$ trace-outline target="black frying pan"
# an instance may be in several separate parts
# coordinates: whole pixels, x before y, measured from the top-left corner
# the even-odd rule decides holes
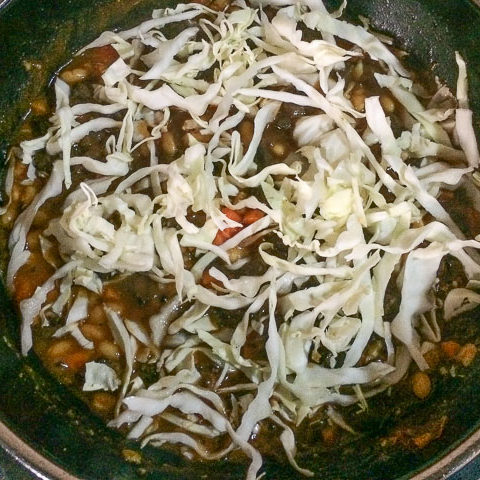
[[[65,388],[57,384],[32,354],[26,359],[20,357],[18,345],[18,320],[0,284],[0,421],[0,444],[35,471],[50,477],[69,478],[62,470],[81,478],[109,480],[136,479],[242,479],[246,466],[224,462],[193,465],[176,455],[149,448],[143,451],[141,465],[126,462],[120,452],[125,448],[140,450],[137,444],[128,443],[116,432],[109,429]],[[400,395],[370,400],[370,411],[357,421],[358,437],[332,450],[299,450],[298,460],[301,465],[313,470],[324,480],[387,480],[414,477],[418,479],[442,479],[480,449],[480,359],[466,371],[463,378],[445,376],[436,380],[433,393],[426,402],[415,402]],[[167,5],[160,0],[4,0],[0,0],[0,160],[5,158],[6,150],[29,107],[29,101],[38,94],[58,68],[67,61],[75,51],[96,37],[102,30],[134,25],[149,15],[152,9]],[[476,111],[475,128],[480,131],[480,4],[470,0],[350,0],[346,14],[354,21],[360,14],[369,18],[377,29],[393,35],[400,46],[412,53],[410,61],[419,70],[431,70],[454,88],[457,72],[454,57],[455,50],[459,50],[467,62],[470,76],[471,107]],[[380,440],[399,425],[413,425],[444,414],[449,418],[443,436],[424,449],[415,451],[396,446],[382,447]],[[462,317],[448,326],[466,342],[480,342],[480,317]],[[276,480],[299,478],[290,467],[266,460],[267,478]]]

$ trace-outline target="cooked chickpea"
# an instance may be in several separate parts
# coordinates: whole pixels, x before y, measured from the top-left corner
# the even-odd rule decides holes
[[[148,126],[146,122],[142,120],[135,123],[134,133],[134,137],[135,141],[140,141],[150,136],[150,132],[148,128]]]
[[[18,184],[14,184],[14,185],[11,192],[11,201],[14,202],[18,202],[19,198],[20,200],[21,192],[21,188]]]
[[[107,322],[107,318],[102,304],[98,304],[89,309],[88,318],[89,323],[99,325],[105,324]]]
[[[359,85],[357,85],[353,90],[351,94],[351,100],[352,104],[356,111],[363,112],[365,111],[365,104],[366,92],[363,86]]]
[[[115,408],[116,402],[116,398],[113,394],[106,392],[95,392],[92,397],[91,404],[91,408],[102,414],[107,414],[111,412]]]
[[[35,230],[31,230],[27,235],[27,241],[28,247],[30,251],[35,250],[39,250],[40,248],[40,238],[41,230],[37,229]]]
[[[411,380],[413,393],[420,399],[425,399],[430,394],[431,390],[431,382],[430,378],[426,373],[422,372],[416,372],[413,376]]]
[[[233,248],[228,251],[229,257],[231,262],[234,263],[239,260],[245,257],[249,254],[249,250],[247,248],[243,248],[239,246]]]
[[[175,140],[174,136],[171,131],[167,131],[162,134],[161,139],[161,145],[163,150],[165,154],[170,155],[174,155],[176,154],[178,149]]]
[[[108,360],[118,360],[120,356],[120,351],[118,346],[112,342],[107,340],[99,342],[97,349],[101,356]]]
[[[37,193],[37,188],[33,185],[28,185],[23,187],[22,191],[20,193],[22,203],[26,205],[31,203],[31,202]]]
[[[85,80],[88,75],[88,71],[83,68],[72,68],[74,69],[62,71],[60,75],[62,80],[71,85],[78,83]]]
[[[14,204],[10,204],[6,211],[3,215],[0,216],[0,221],[3,226],[7,227],[12,226],[18,214],[18,210],[16,205]]]
[[[75,346],[74,340],[66,338],[67,339],[61,339],[54,341],[47,351],[47,354],[51,361],[55,362],[59,361],[66,355],[72,352]]]
[[[48,106],[47,102],[45,98],[37,98],[31,103],[31,107],[32,111],[35,115],[47,115],[48,113]]]
[[[392,114],[395,110],[395,103],[391,96],[384,94],[383,93],[380,97],[380,102],[386,114]]]
[[[355,65],[352,71],[352,75],[354,79],[354,80],[358,81],[362,78],[364,71],[364,66],[362,61],[360,59]]]
[[[142,457],[140,452],[133,450],[129,449],[125,449],[121,451],[124,458],[127,462],[138,464],[141,464],[142,460]]]
[[[440,349],[435,347],[430,350],[424,354],[424,358],[426,362],[427,362],[430,369],[433,369],[437,367],[441,360],[441,356]]]
[[[271,148],[273,154],[278,157],[284,157],[286,152],[286,146],[282,143],[275,143]]]
[[[108,336],[108,327],[98,324],[94,324],[85,322],[80,326],[80,330],[81,330],[83,334],[87,339],[96,343],[106,339]]]
[[[239,132],[244,148],[248,148],[253,137],[254,133],[254,125],[252,121],[247,119],[242,121],[239,126]]]
[[[458,361],[465,367],[469,366],[475,358],[477,353],[477,348],[474,344],[468,343],[460,348],[455,358]]]

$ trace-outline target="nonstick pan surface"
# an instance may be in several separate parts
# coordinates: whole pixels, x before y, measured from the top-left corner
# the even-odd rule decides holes
[[[0,286],[0,443],[20,462],[44,478],[125,479],[165,480],[182,479],[243,479],[245,466],[222,462],[194,465],[174,454],[151,448],[143,449],[141,465],[126,462],[120,452],[125,448],[139,450],[139,445],[125,441],[118,433],[107,428],[70,392],[51,377],[33,354],[23,359],[19,352],[18,320],[4,288]],[[322,480],[350,480],[437,479],[444,478],[476,454],[480,447],[480,359],[461,378],[446,376],[439,382],[430,398],[426,402],[408,403],[396,398],[387,399],[377,404],[374,398],[369,413],[365,417],[360,436],[338,450],[323,452],[299,451],[298,460],[301,465],[313,469]],[[44,87],[52,76],[77,50],[100,34],[104,30],[132,26],[148,16],[152,9],[168,5],[159,0],[0,0],[0,160],[2,164],[8,147],[29,107],[29,103]],[[480,129],[480,4],[470,0],[350,0],[346,16],[355,21],[360,14],[370,19],[375,28],[394,36],[399,46],[410,52],[410,62],[417,70],[430,70],[454,88],[457,74],[454,52],[459,50],[468,64],[471,102],[477,135]],[[413,451],[400,448],[381,448],[379,440],[398,425],[419,422],[439,413],[447,414],[448,420],[443,436],[423,450]],[[480,342],[480,312],[456,321],[452,327],[465,341]],[[277,480],[298,478],[298,474],[288,466],[266,461],[267,478]]]

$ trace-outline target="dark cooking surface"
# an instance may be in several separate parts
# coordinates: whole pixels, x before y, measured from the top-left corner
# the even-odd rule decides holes
[[[16,320],[3,299],[0,309],[5,314],[0,317],[0,418],[41,452],[82,477],[91,478],[138,478],[137,467],[123,463],[115,443],[120,441],[119,436],[105,429],[100,421],[88,415],[87,411],[64,388],[59,388],[31,356],[26,365],[8,345],[17,342]],[[21,65],[21,61],[42,58],[51,59],[43,69],[35,67],[31,73],[32,85],[44,80],[44,71],[57,67],[70,56],[72,51],[88,41],[107,26],[128,13],[129,23],[134,23],[155,5],[164,4],[159,0],[95,0],[13,0],[6,14],[1,17],[11,23],[0,28],[0,146],[10,136],[14,125],[19,123],[19,114],[25,111],[22,92],[18,87],[30,78]],[[469,63],[474,110],[480,112],[480,51],[478,47],[480,12],[467,0],[368,0],[350,0],[350,11],[355,15],[361,13],[375,20],[377,26],[396,35],[410,51],[418,51],[420,65],[440,61],[439,74],[452,84],[456,75],[452,52],[458,47]],[[379,453],[372,445],[373,433],[361,441],[342,457],[338,452],[333,456],[331,471],[322,471],[330,478],[360,478],[357,472],[370,470],[368,478],[385,480],[417,468],[427,460],[446,452],[452,437],[459,440],[480,420],[480,398],[477,387],[480,370],[478,360],[475,369],[462,383],[457,378],[446,381],[445,392],[433,398],[429,405],[432,410],[449,409],[452,420],[445,437],[438,442],[437,449],[419,454],[397,453],[383,463],[378,461]],[[15,467],[1,451],[0,462],[0,479],[25,480],[33,478]],[[221,463],[216,471],[206,465],[200,473],[216,478],[226,478],[243,478],[243,468],[232,468]],[[452,478],[455,480],[478,480],[480,468],[479,460]],[[168,474],[154,473],[147,479],[194,477],[186,469],[171,467]],[[270,465],[271,478],[293,478],[291,470]],[[147,457],[181,466],[180,459],[150,451]],[[94,25],[86,18],[93,2],[101,10]],[[372,432],[392,419],[385,416],[370,425]],[[52,36],[52,28],[56,28],[57,42],[47,49],[45,41]],[[107,4],[116,4],[114,15],[103,8]],[[136,7],[132,13],[128,9],[140,4],[148,6],[141,11]],[[475,329],[474,335],[478,336],[478,325]]]
[[[0,449],[0,480],[35,480],[38,478],[14,461],[12,459],[8,454]],[[480,479],[480,459],[476,459],[459,472],[453,475],[449,480],[476,480]]]

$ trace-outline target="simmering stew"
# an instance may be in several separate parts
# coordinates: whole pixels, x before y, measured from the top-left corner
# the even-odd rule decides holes
[[[194,461],[249,458],[247,479],[257,478],[264,455],[279,457],[306,476],[314,475],[295,461],[296,448],[318,442],[330,448],[356,432],[350,420],[367,408],[374,408],[376,395],[395,395],[399,390],[421,401],[429,398],[437,376],[455,374],[476,361],[477,345],[443,335],[445,325],[480,304],[480,217],[477,190],[479,156],[468,105],[466,64],[457,54],[459,76],[455,95],[436,78],[408,70],[391,39],[368,28],[341,20],[342,11],[328,12],[319,0],[256,2],[216,0],[153,11],[152,18],[127,31],[106,32],[76,55],[55,77],[51,89],[33,102],[16,146],[12,146],[5,188],[8,198],[0,216],[10,252],[5,278],[20,313],[23,354],[33,349],[53,375],[70,387],[113,427],[142,442],[175,449]],[[404,448],[423,448],[440,436],[448,417],[441,416],[416,427],[393,430],[381,441]]]

